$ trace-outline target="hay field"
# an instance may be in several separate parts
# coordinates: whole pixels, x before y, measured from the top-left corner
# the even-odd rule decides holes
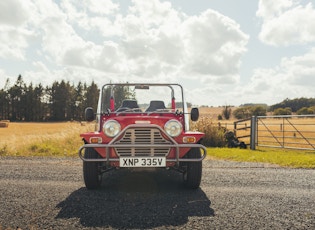
[[[265,145],[282,146],[300,148],[313,148],[315,145],[315,117],[304,118],[300,118],[294,117],[292,118],[273,118],[259,119],[257,128],[258,130],[258,141],[260,145]]]
[[[215,121],[219,120],[218,119],[218,115],[222,115],[223,107],[199,107],[199,112],[201,117],[206,117],[211,119]],[[234,110],[238,108],[239,107],[230,107],[233,113]],[[234,119],[233,116],[232,119]]]
[[[0,155],[32,155],[32,153],[40,152],[39,153],[34,155],[40,155],[40,153],[52,150],[56,156],[58,151],[63,152],[59,154],[72,155],[82,142],[79,135],[81,132],[92,131],[94,130],[94,125],[83,123],[84,125],[78,122],[42,123],[30,122],[32,123],[23,122],[19,123],[11,122],[7,128],[0,128]],[[72,145],[77,145],[72,148],[71,150]]]
[[[221,107],[200,107],[199,110],[200,117],[199,120],[203,120],[203,123],[207,124],[211,124],[215,126],[218,126],[226,128],[228,130],[233,130],[234,128],[234,121],[238,120],[236,119],[231,115],[232,117],[228,120],[218,120],[218,115],[222,115],[223,109],[225,108]],[[239,107],[231,107],[232,112],[232,114],[234,110],[238,108]]]

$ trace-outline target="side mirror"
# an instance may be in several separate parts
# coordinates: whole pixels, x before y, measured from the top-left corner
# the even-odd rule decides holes
[[[87,107],[85,110],[85,117],[86,121],[90,122],[94,120],[95,119],[95,115],[92,107]]]
[[[191,111],[191,120],[193,121],[197,121],[199,118],[199,109],[197,108],[192,108]]]

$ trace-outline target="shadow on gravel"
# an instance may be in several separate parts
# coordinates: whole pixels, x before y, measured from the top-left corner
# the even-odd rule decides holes
[[[183,225],[188,222],[188,217],[193,216],[214,216],[214,210],[210,207],[211,203],[206,195],[201,189],[193,190],[189,190],[184,188],[181,182],[181,175],[173,171],[160,170],[144,171],[140,172],[135,170],[119,170],[104,175],[102,188],[98,190],[88,190],[85,188],[81,188],[74,192],[56,207],[61,209],[56,218],[68,219],[69,218],[79,218],[82,226],[87,227],[109,227],[122,229],[139,228],[151,228],[163,226],[178,226]]]

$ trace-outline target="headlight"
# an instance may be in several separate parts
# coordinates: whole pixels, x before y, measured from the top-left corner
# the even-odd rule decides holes
[[[167,134],[173,137],[177,137],[182,131],[182,127],[181,123],[176,120],[170,120],[165,124],[164,128]]]
[[[103,132],[109,137],[113,137],[115,136],[120,132],[121,128],[120,124],[116,121],[114,120],[110,120],[106,122],[103,126]]]

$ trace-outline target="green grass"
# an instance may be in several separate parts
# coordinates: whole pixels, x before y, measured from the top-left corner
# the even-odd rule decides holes
[[[264,163],[275,164],[280,166],[296,168],[306,168],[315,169],[315,151],[295,150],[275,149],[267,148],[263,148],[256,150],[243,149],[233,148],[207,148],[207,155],[215,158],[216,159],[229,160],[233,161],[246,162],[259,162]]]

